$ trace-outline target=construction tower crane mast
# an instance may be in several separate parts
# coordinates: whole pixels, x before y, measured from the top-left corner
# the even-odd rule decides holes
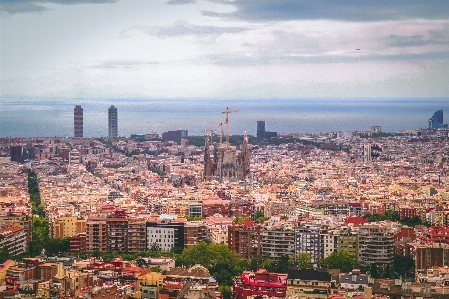
[[[226,128],[226,146],[228,147],[230,146],[229,141],[229,114],[231,113],[238,112],[238,110],[229,110],[228,106],[227,108],[226,106],[226,111],[221,112],[224,114],[226,114],[226,122],[225,120]]]
[[[223,124],[224,124],[226,123],[222,121],[216,122],[208,122],[210,121],[206,122],[206,123],[219,125],[220,132],[220,136],[219,143],[220,147],[222,146],[223,132],[223,127],[222,129]]]

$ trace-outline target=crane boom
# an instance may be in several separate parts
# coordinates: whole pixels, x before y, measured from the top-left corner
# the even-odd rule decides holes
[[[221,113],[226,114],[226,122],[225,120],[226,128],[226,144],[228,148],[230,146],[229,141],[229,114],[231,113],[238,112],[238,110],[229,110],[228,106],[227,108],[226,106],[226,110]]]

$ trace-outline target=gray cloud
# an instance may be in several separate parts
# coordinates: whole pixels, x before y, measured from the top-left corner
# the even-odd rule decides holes
[[[114,3],[119,0],[0,0],[0,13],[4,14],[31,13],[38,13],[46,11],[48,9],[43,5],[47,3],[65,5],[90,4]]]
[[[226,33],[236,33],[245,31],[248,28],[238,27],[230,27],[208,26],[194,25],[189,23],[185,21],[176,21],[173,25],[169,26],[134,26],[129,29],[125,30],[120,33],[120,37],[123,38],[130,37],[129,32],[133,30],[142,30],[145,34],[158,37],[165,38],[172,38],[182,36],[197,36],[218,35]]]
[[[177,5],[192,4],[196,3],[196,0],[170,0],[166,2],[166,4],[171,5]]]
[[[327,19],[364,22],[365,21],[396,20],[413,18],[436,19],[446,19],[449,14],[449,1],[443,0],[428,1],[426,0],[411,0],[407,1],[399,0],[389,0],[367,1],[351,0],[345,1],[323,0],[318,1],[300,0],[278,0],[274,1],[270,0],[208,0],[211,2],[225,4],[234,6],[236,10],[229,13],[219,13],[211,11],[202,11],[203,15],[235,19],[241,19],[251,21],[276,20],[310,20]]]

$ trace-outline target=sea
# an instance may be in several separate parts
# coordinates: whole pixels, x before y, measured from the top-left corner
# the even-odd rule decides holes
[[[205,130],[219,130],[219,121],[225,121],[225,108],[239,111],[229,114],[229,131],[231,135],[241,135],[245,130],[249,134],[256,134],[258,120],[265,121],[266,131],[282,133],[304,133],[358,131],[370,130],[371,126],[381,126],[383,132],[394,132],[428,127],[428,121],[435,111],[440,110],[449,113],[449,98],[357,98],[346,99],[342,98],[254,99],[128,99],[54,98],[0,98],[0,137],[18,137],[49,136],[68,137],[73,136],[73,110],[76,105],[82,105],[84,116],[84,137],[100,137],[108,135],[108,109],[112,104],[118,109],[118,130],[120,136],[129,136],[133,134],[145,134],[153,131],[160,134],[166,131],[183,129],[188,131],[189,136],[198,135],[205,135]]]

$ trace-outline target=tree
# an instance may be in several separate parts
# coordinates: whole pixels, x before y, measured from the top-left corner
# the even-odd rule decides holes
[[[218,264],[223,263],[234,264],[238,257],[230,250],[226,244],[220,244],[201,242],[196,245],[185,248],[181,254],[185,264],[191,266],[191,265],[200,264],[208,268],[212,268]]]
[[[309,253],[303,252],[298,253],[297,266],[301,269],[313,268],[313,264],[311,262],[311,258]]]
[[[0,251],[0,263],[2,264],[6,261],[11,259],[12,257],[12,255],[10,254],[8,249],[7,246],[3,246]]]
[[[408,277],[413,277],[415,272],[415,264],[413,258],[407,256],[395,255],[394,258],[393,266],[394,270],[397,275],[397,276],[401,276],[405,278]]]
[[[337,252],[334,252],[327,257],[320,261],[320,266],[324,268],[335,269],[339,269],[343,272],[349,272],[356,268],[357,264],[357,263],[354,257],[345,252],[341,251]]]
[[[274,268],[275,272],[282,273],[286,273],[287,271],[288,266],[292,265],[291,264],[291,262],[289,256],[284,254],[285,255],[281,255],[277,261],[275,262],[275,266]]]
[[[230,286],[220,285],[218,289],[221,294],[223,295],[223,299],[230,299],[231,297],[231,290]]]
[[[150,248],[150,251],[161,251],[161,247],[158,243],[154,242],[153,242]]]

